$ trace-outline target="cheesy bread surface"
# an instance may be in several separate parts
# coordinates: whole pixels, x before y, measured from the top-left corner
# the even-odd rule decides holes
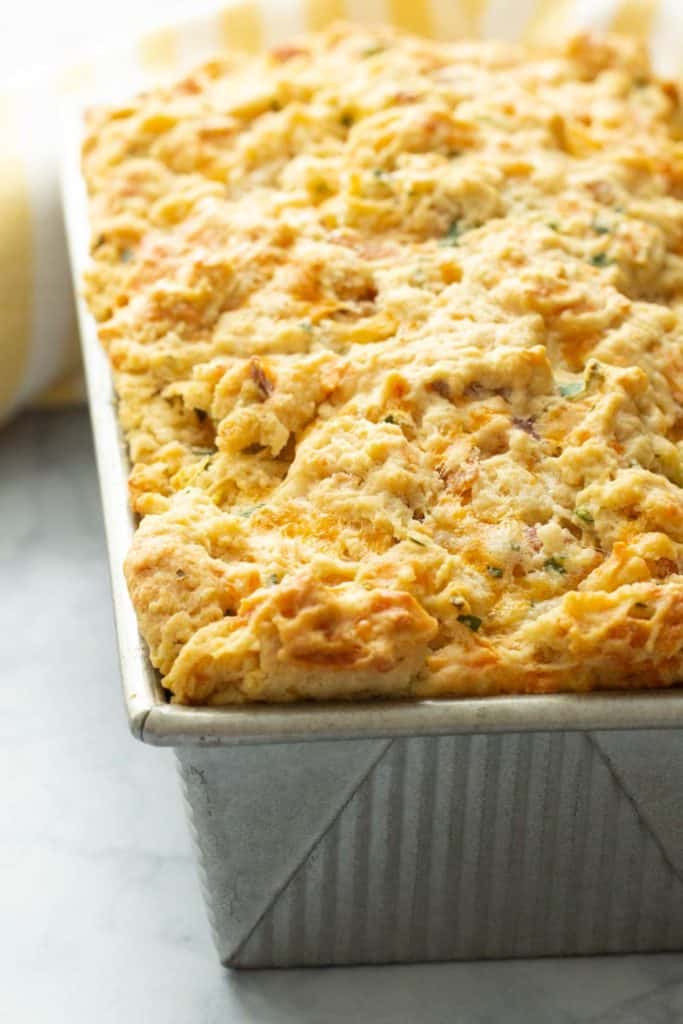
[[[83,154],[93,233],[86,294],[111,362],[131,463],[130,498],[141,520],[126,566],[128,585],[153,662],[178,702],[207,704],[380,696],[425,697],[673,685],[683,677],[683,326],[683,121],[675,87],[654,78],[644,53],[623,39],[579,37],[556,53],[483,42],[436,43],[385,30],[338,26],[254,58],[222,57],[174,85],[90,114]]]

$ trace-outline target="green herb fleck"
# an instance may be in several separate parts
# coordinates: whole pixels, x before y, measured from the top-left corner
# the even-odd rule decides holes
[[[383,46],[376,45],[367,48],[362,51],[360,55],[363,58],[368,58],[376,55],[385,51]]]
[[[439,245],[443,247],[448,246],[455,246],[459,245],[459,239],[464,230],[461,226],[459,220],[456,219],[452,221],[447,233],[439,242]]]
[[[423,547],[427,547],[427,543],[413,535],[409,535],[408,539],[419,546]]]
[[[119,255],[119,259],[121,263],[129,263],[133,258],[134,253],[132,249],[127,247],[122,249]]]
[[[278,575],[274,573],[270,573],[267,578],[267,585],[272,586],[276,585],[281,581]]]
[[[547,570],[551,570],[562,575],[566,574],[566,570],[560,558],[550,557],[544,563],[544,568]]]
[[[386,416],[383,421],[384,423],[388,423],[393,425],[397,425],[397,422],[395,418],[391,414],[387,416]]]
[[[592,266],[597,267],[605,267],[613,264],[615,261],[609,257],[606,253],[602,252],[591,257],[589,261]]]
[[[515,542],[511,542],[510,545],[510,549],[515,552],[517,552],[521,551],[521,546],[520,544]]]
[[[611,229],[607,226],[599,223],[594,223],[592,226],[595,233],[599,235],[604,235],[609,233]]]
[[[482,624],[482,619],[474,615],[468,614],[462,614],[457,616],[457,621],[468,627],[472,632],[477,632]]]
[[[193,446],[191,450],[194,455],[205,456],[211,457],[216,452],[216,448],[205,448]]]
[[[560,384],[558,388],[560,395],[567,398],[571,398],[576,396],[584,390],[584,386],[583,382],[580,382],[569,382],[564,384]]]
[[[308,334],[312,334],[313,330],[313,327],[310,321],[306,320],[299,322],[298,326],[302,330]]]
[[[575,510],[575,515],[585,523],[592,524],[594,521],[593,515],[591,513],[587,508],[583,507],[577,507]]]
[[[386,177],[388,173],[385,169],[381,168],[374,168],[372,171],[373,176],[378,179]]]
[[[504,570],[500,567],[491,565],[487,566],[487,571],[492,577],[497,578],[502,578],[504,574]]]
[[[265,503],[259,503],[252,506],[248,506],[242,509],[237,510],[236,514],[243,518],[247,518],[251,516],[254,512],[265,507]]]
[[[547,222],[547,227],[554,231],[559,232],[560,230],[560,224],[556,221],[551,221]]]

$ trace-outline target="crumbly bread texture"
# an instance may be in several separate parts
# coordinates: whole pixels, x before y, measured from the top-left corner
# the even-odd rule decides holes
[[[676,87],[654,78],[644,53],[625,39],[579,37],[556,53],[488,43],[441,44],[378,29],[337,27],[251,59],[229,56],[123,106],[91,112],[83,154],[93,229],[87,296],[113,369],[131,460],[130,497],[141,520],[126,566],[128,584],[154,664],[179,702],[213,704],[379,696],[422,697],[671,685],[683,677],[683,328],[683,123]]]

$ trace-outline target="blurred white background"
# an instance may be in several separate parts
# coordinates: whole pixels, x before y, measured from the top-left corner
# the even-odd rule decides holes
[[[17,76],[45,73],[46,69],[60,68],[99,48],[113,45],[139,35],[141,31],[173,19],[210,8],[211,4],[204,2],[194,4],[184,0],[115,0],[109,3],[99,3],[86,0],[18,0],[12,3],[6,0],[0,4],[0,87]]]

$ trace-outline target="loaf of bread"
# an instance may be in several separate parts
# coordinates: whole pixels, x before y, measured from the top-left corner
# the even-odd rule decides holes
[[[683,120],[676,87],[653,76],[645,54],[624,39],[578,37],[560,51],[531,51],[507,44],[430,42],[388,30],[341,26],[252,58],[227,55],[175,84],[89,115],[83,157],[92,222],[92,259],[85,290],[111,363],[131,462],[130,498],[141,521],[125,567],[130,591],[153,662],[177,701],[193,704],[380,697],[429,697],[672,685],[683,677],[683,328]]]

